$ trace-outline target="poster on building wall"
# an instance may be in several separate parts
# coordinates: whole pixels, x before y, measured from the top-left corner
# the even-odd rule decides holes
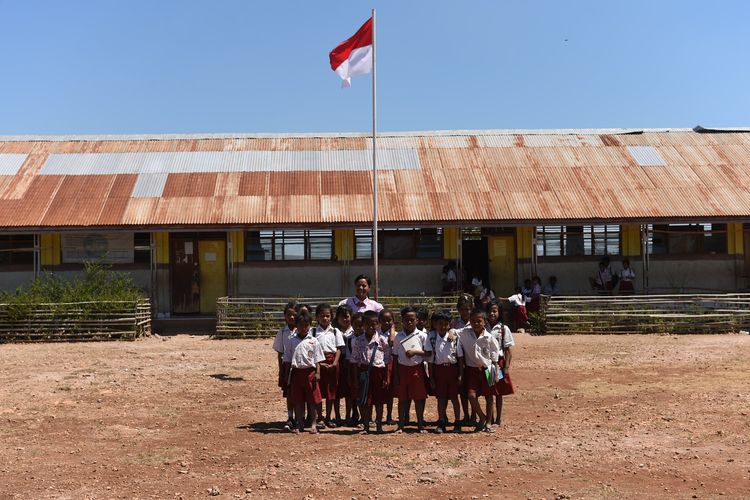
[[[134,263],[134,233],[91,233],[63,233],[61,238],[63,263],[103,262],[113,264]]]

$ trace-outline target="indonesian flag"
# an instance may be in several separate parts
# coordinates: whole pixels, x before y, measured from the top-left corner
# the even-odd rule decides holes
[[[369,18],[353,36],[340,44],[329,53],[331,67],[342,79],[342,87],[350,87],[352,76],[360,75],[370,73],[372,69],[373,37],[372,18]]]

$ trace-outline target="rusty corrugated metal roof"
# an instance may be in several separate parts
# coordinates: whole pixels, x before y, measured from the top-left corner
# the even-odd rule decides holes
[[[49,230],[86,227],[293,226],[367,225],[372,216],[371,141],[365,134],[207,134],[186,136],[0,137],[0,230]],[[569,220],[584,221],[750,220],[750,130],[701,133],[690,130],[614,130],[490,131],[454,131],[384,134],[379,137],[379,212],[381,224],[433,225],[442,223],[531,224]]]

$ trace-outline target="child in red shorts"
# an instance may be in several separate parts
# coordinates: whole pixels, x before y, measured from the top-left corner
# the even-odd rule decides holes
[[[430,362],[430,378],[433,392],[438,400],[438,423],[436,433],[442,433],[446,431],[447,423],[447,407],[448,401],[452,403],[454,415],[454,432],[461,432],[460,404],[458,396],[462,378],[458,356],[458,339],[455,331],[450,331],[449,326],[452,317],[447,309],[434,312],[432,318],[434,329],[429,333],[429,338],[432,349],[432,356]]]
[[[491,417],[494,391],[492,387],[494,380],[488,380],[487,372],[496,374],[500,347],[490,333],[486,331],[486,312],[480,308],[475,308],[471,313],[470,326],[463,328],[459,333],[459,346],[458,355],[466,385],[469,402],[479,419],[474,432],[485,431],[490,432],[491,428],[488,424],[488,413]],[[483,412],[478,400],[481,395],[485,397],[487,415]]]
[[[291,371],[290,398],[295,407],[297,426],[293,432],[303,432],[305,423],[304,412],[306,403],[312,433],[318,433],[316,422],[317,405],[322,401],[319,387],[320,373],[320,363],[325,360],[321,345],[315,337],[310,333],[311,316],[306,312],[300,312],[296,318],[296,334],[291,338],[289,346],[291,353]]]
[[[320,385],[321,395],[326,402],[325,427],[335,427],[335,423],[331,421],[331,411],[337,396],[337,389],[339,373],[339,362],[342,350],[345,346],[342,333],[336,328],[331,325],[332,317],[332,307],[326,303],[321,303],[316,308],[316,317],[318,325],[312,329],[312,335],[317,338],[323,350],[325,360],[321,364],[321,376]],[[321,405],[318,409],[319,419],[323,418]]]
[[[296,426],[293,420],[293,415],[294,407],[289,398],[288,387],[289,382],[288,380],[291,364],[291,352],[289,351],[287,357],[284,350],[288,348],[289,341],[295,332],[296,302],[290,301],[285,306],[283,311],[284,315],[285,325],[278,332],[275,338],[272,346],[278,355],[278,384],[282,391],[282,395],[286,401],[287,409],[287,420],[285,424],[285,429],[290,430]]]
[[[427,333],[417,329],[417,313],[414,307],[408,306],[401,309],[403,330],[397,334],[393,343],[393,350],[394,362],[397,362],[398,380],[396,387],[396,394],[398,398],[398,405],[399,417],[397,433],[403,432],[405,426],[409,420],[411,402],[414,401],[417,417],[418,432],[422,433],[426,432],[424,421],[424,411],[427,394],[426,387],[426,376],[423,365],[424,359],[432,352]]]

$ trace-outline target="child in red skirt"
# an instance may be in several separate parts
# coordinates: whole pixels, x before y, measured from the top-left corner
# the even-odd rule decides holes
[[[287,354],[285,357],[285,350],[288,349],[289,341],[295,332],[296,302],[290,301],[285,306],[283,311],[285,324],[278,332],[275,338],[272,346],[278,355],[278,384],[282,391],[282,395],[286,401],[287,409],[287,419],[285,425],[285,429],[290,430],[294,428],[293,415],[294,407],[289,398],[288,385],[288,378],[291,365],[291,352],[286,350]]]
[[[511,349],[514,344],[514,340],[510,328],[501,322],[502,310],[501,304],[498,300],[494,300],[489,303],[487,308],[488,322],[487,328],[492,336],[500,347],[498,365],[501,370],[506,383],[502,384],[499,383],[494,386],[495,392],[495,409],[494,416],[489,420],[492,425],[501,425],[503,402],[503,395],[512,394],[513,388],[511,383],[510,385],[509,371],[512,354]]]
[[[468,294],[462,294],[457,301],[457,310],[460,316],[452,320],[450,324],[451,329],[457,332],[469,325],[471,312],[473,308],[474,300],[472,296]],[[459,388],[459,394],[463,412],[464,419],[463,423],[468,426],[476,423],[476,415],[472,410],[470,413],[470,407],[465,384],[465,376]],[[453,333],[448,334],[453,336]]]
[[[438,421],[436,432],[441,433],[446,432],[447,422],[447,405],[449,400],[452,404],[454,415],[454,432],[461,432],[460,404],[458,396],[462,378],[458,358],[458,340],[455,332],[449,332],[451,317],[449,310],[442,310],[434,312],[432,318],[434,329],[428,334],[432,349],[432,356],[430,362],[430,377],[433,393],[438,398]]]
[[[345,346],[342,333],[336,328],[331,325],[332,319],[332,307],[326,303],[321,303],[316,308],[316,317],[318,325],[312,329],[312,335],[317,338],[323,350],[325,361],[321,363],[321,375],[320,384],[321,396],[326,402],[325,427],[335,427],[335,423],[331,421],[331,411],[337,396],[337,389],[339,373],[339,362],[341,351]],[[323,419],[322,404],[318,409],[319,419]],[[317,423],[321,425],[322,421]]]
[[[403,330],[397,334],[393,343],[393,355],[397,363],[395,367],[398,372],[398,381],[396,385],[396,394],[398,398],[398,408],[399,416],[397,433],[401,433],[409,420],[411,402],[414,401],[417,417],[418,432],[422,433],[426,432],[424,424],[424,409],[427,396],[426,387],[426,377],[423,365],[424,358],[432,351],[427,335],[424,331],[417,329],[417,312],[413,306],[405,306],[401,311]]]
[[[306,404],[312,433],[318,433],[316,422],[317,405],[322,401],[319,384],[320,376],[320,363],[325,360],[321,345],[310,331],[311,316],[305,311],[298,313],[296,320],[296,334],[291,338],[289,346],[291,353],[291,371],[290,398],[295,407],[297,426],[294,430],[295,433],[304,431],[304,413]]]
[[[490,384],[494,385],[494,381],[488,381],[486,371],[493,368],[496,373],[500,347],[490,334],[485,328],[487,322],[485,310],[476,307],[471,313],[470,326],[466,327],[459,332],[459,343],[458,355],[466,385],[469,401],[479,420],[475,427],[475,432],[484,431],[490,432],[491,428],[487,425],[488,421],[488,413],[491,418],[494,392]],[[486,404],[486,413],[482,410],[478,400],[479,396],[484,396]]]
[[[513,321],[514,327],[517,332],[519,328],[525,328],[528,324],[528,314],[526,306],[528,301],[528,297],[524,295],[521,288],[517,286],[516,293],[504,300],[509,301],[513,307]]]
[[[387,339],[379,334],[378,314],[373,311],[366,311],[363,316],[364,320],[365,334],[356,338],[353,342],[352,349],[352,363],[357,362],[359,374],[368,373],[368,389],[364,404],[359,408],[363,419],[364,427],[363,433],[369,433],[373,406],[375,406],[376,414],[376,432],[382,433],[383,406],[389,397],[388,390],[390,383],[390,373],[388,369],[391,362],[391,350]]]

